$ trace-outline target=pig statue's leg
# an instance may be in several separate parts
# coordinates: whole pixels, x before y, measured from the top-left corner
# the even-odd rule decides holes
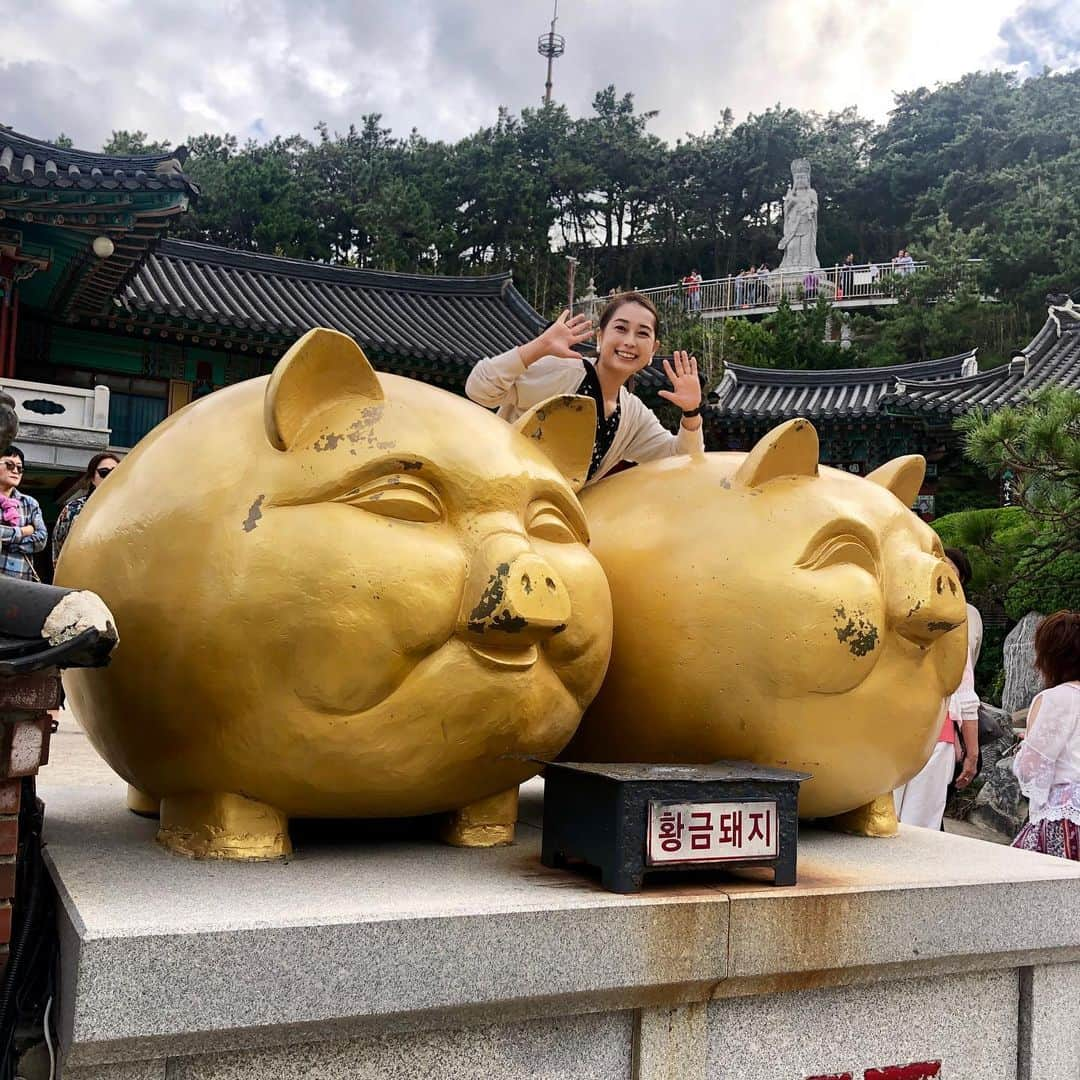
[[[465,847],[492,847],[513,844],[518,808],[518,786],[477,801],[448,814],[441,831],[441,838],[450,845]]]
[[[193,792],[180,795],[169,795],[162,798],[158,842],[171,851],[188,857],[245,860],[267,860],[289,855],[292,851],[286,816],[273,807],[238,794],[219,792]]]
[[[864,836],[887,837],[896,835],[898,831],[898,824],[892,792],[888,792],[857,808],[848,812],[825,820],[827,826],[838,831]]]
[[[160,799],[130,784],[127,788],[126,804],[128,809],[139,816],[150,817],[158,817],[160,810]]]

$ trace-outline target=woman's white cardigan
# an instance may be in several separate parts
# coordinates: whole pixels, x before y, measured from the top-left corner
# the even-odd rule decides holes
[[[552,356],[543,357],[526,368],[516,347],[497,356],[480,360],[471,371],[465,386],[467,397],[481,405],[498,409],[499,416],[511,423],[535,405],[553,396],[576,393],[584,377],[583,367],[575,361]],[[589,483],[597,481],[623,460],[643,462],[671,456],[704,451],[703,427],[691,432],[680,424],[678,434],[671,434],[644,403],[624,387],[619,390],[620,423],[612,444]]]

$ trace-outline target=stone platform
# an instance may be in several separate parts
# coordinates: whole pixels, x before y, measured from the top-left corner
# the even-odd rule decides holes
[[[895,840],[862,839],[803,829],[797,887],[773,888],[765,871],[650,883],[629,898],[603,892],[595,879],[539,865],[541,781],[526,786],[517,846],[485,851],[451,849],[403,834],[380,840],[348,828],[329,839],[298,836],[297,855],[286,864],[197,864],[170,855],[153,845],[154,824],[123,809],[123,785],[88,753],[81,736],[63,724],[39,787],[46,804],[47,859],[61,898],[62,988],[59,1017],[65,1080],[394,1080],[398,1078],[722,1080],[831,1076],[912,1063],[941,1063],[940,1077],[976,1080],[1080,1077],[1080,866],[962,837],[905,827]]]

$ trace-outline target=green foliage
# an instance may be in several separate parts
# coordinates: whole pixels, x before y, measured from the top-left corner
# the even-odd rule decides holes
[[[1006,595],[1005,606],[1007,614],[1017,621],[1030,611],[1049,613],[1063,609],[1080,610],[1080,551],[1062,553],[1049,562],[1036,557],[1023,557],[1017,561],[1014,572],[1014,580]]]
[[[945,545],[964,549],[972,565],[972,579],[967,590],[978,606],[1003,609],[1011,619],[1018,620],[1031,610],[1047,613],[1064,608],[1080,609],[1080,549],[1062,552],[1050,558],[1045,558],[1039,544],[1040,525],[1021,506],[956,512],[936,519],[932,524]]]
[[[947,85],[900,94],[887,124],[879,127],[852,108],[826,115],[777,106],[738,122],[724,109],[712,131],[667,145],[648,131],[654,116],[612,85],[597,92],[588,115],[573,118],[562,105],[497,114],[492,123],[453,144],[393,135],[374,112],[340,134],[319,124],[313,133],[239,144],[234,136],[198,135],[185,140],[193,152],[188,167],[204,194],[179,234],[238,247],[361,266],[467,274],[509,269],[534,305],[556,312],[566,296],[566,255],[579,258],[579,282],[595,276],[598,290],[670,283],[695,266],[709,279],[778,257],[782,201],[793,157],[809,157],[820,200],[818,250],[826,266],[853,252],[858,261],[885,262],[902,245],[933,262],[935,271],[903,279],[901,305],[876,319],[855,320],[856,346],[847,359],[815,354],[792,327],[768,326],[779,343],[748,330],[736,332],[735,356],[769,363],[782,354],[805,366],[837,362],[888,363],[961,351],[978,343],[983,362],[1004,358],[1042,316],[1043,293],[1080,283],[1080,201],[1074,196],[1080,161],[1080,71],[1019,81],[1011,75],[978,72]],[[104,149],[133,155],[168,150],[139,131],[116,131]],[[965,288],[951,289],[962,263]],[[997,304],[977,302],[992,287]],[[984,260],[974,272],[966,258]],[[944,302],[934,288],[948,286]]]
[[[110,138],[104,145],[102,149],[103,153],[118,156],[128,156],[151,155],[164,153],[171,149],[171,145],[168,141],[160,142],[149,140],[147,133],[142,131],[114,130]]]
[[[1017,621],[1030,611],[1047,613],[1064,608],[1080,609],[1080,550],[1067,551],[1049,559],[1044,557],[1039,545],[1039,523],[1020,506],[963,511],[938,517],[932,524],[945,546],[963,549],[972,566],[972,578],[967,587],[968,598],[982,613],[1004,612],[1010,620]],[[1003,667],[1001,644],[1007,628],[987,625],[982,652],[976,670],[976,686],[983,700],[1000,701]]]
[[[837,341],[827,339],[831,320],[835,317],[828,301],[822,296],[813,302],[806,301],[793,305],[785,298],[781,299],[777,311],[756,322],[742,319],[729,321],[723,355],[725,361],[753,366],[786,369],[831,369],[857,366],[860,358],[858,349],[842,349]]]
[[[996,479],[1007,471],[1015,478],[1014,489],[1019,505],[1004,508],[971,510],[940,517],[932,524],[946,545],[964,548],[974,571],[968,590],[974,603],[983,610],[998,610],[1017,620],[1031,610],[1047,613],[1063,608],[1080,609],[1080,392],[1049,387],[1019,407],[1002,410],[990,416],[976,412],[960,419],[956,426],[964,434],[965,456]],[[985,648],[978,673],[981,692],[996,683],[995,659],[987,657]]]
[[[1037,528],[1030,545],[1029,563],[1047,562],[1063,553],[1080,550],[1080,392],[1060,387],[1046,387],[1020,407],[1002,409],[990,415],[978,410],[958,419],[955,426],[963,433],[965,456],[992,474],[1012,476],[1018,503],[1029,512]]]
[[[972,577],[967,592],[989,605],[1001,606],[1015,579],[1016,564],[1033,539],[1034,528],[1029,515],[1021,506],[960,511],[936,518],[931,524],[945,546],[963,549],[972,565]]]

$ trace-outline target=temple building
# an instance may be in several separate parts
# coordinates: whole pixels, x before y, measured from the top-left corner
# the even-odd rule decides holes
[[[378,367],[461,392],[472,363],[535,336],[547,323],[516,290],[509,274],[474,277],[437,277],[344,268],[167,238],[169,226],[198,201],[199,189],[185,172],[186,150],[132,158],[95,154],[48,144],[0,127],[0,385],[16,399],[28,468],[23,487],[40,499],[50,522],[73,479],[94,453],[110,448],[121,454],[170,413],[216,388],[269,371],[292,342],[313,325],[331,326],[355,337]],[[970,406],[997,407],[1049,382],[1080,386],[1080,316],[1067,304],[1051,308],[1046,326],[1010,364],[979,373],[973,352],[920,364],[838,371],[784,371],[728,365],[706,411],[706,438],[711,449],[746,448],[770,427],[789,416],[806,415],[820,427],[825,462],[863,473],[898,453],[923,452],[930,460],[925,509],[931,514],[943,472],[960,461],[952,419]],[[637,391],[654,406],[666,381],[658,361],[637,378]]]
[[[537,334],[547,323],[515,289],[508,273],[481,277],[432,277],[335,267],[164,238],[169,223],[196,203],[199,191],[183,170],[187,155],[183,147],[167,155],[116,157],[58,147],[0,128],[0,385],[16,399],[28,469],[22,487],[39,498],[50,522],[72,479],[98,450],[126,450],[162,419],[195,398],[236,381],[267,372],[295,339],[314,325],[334,327],[356,337],[376,366],[460,392],[476,358],[500,352]]]
[[[716,449],[747,449],[772,426],[797,415],[813,420],[821,438],[823,463],[863,475],[893,457],[911,453],[922,453],[928,460],[927,478],[918,506],[927,517],[957,509],[941,497],[949,489],[949,480],[964,469],[958,435],[952,427],[956,417],[976,407],[991,411],[1006,405],[1018,405],[1028,395],[1049,384],[1080,389],[1080,309],[1068,302],[1049,306],[1046,323],[1027,346],[1015,354],[1009,363],[979,372],[974,351],[928,362],[872,368],[823,370],[781,370],[728,364],[705,412],[707,446]],[[961,482],[969,503],[971,488],[983,486],[986,505],[996,504],[999,494],[998,482],[970,470]]]

